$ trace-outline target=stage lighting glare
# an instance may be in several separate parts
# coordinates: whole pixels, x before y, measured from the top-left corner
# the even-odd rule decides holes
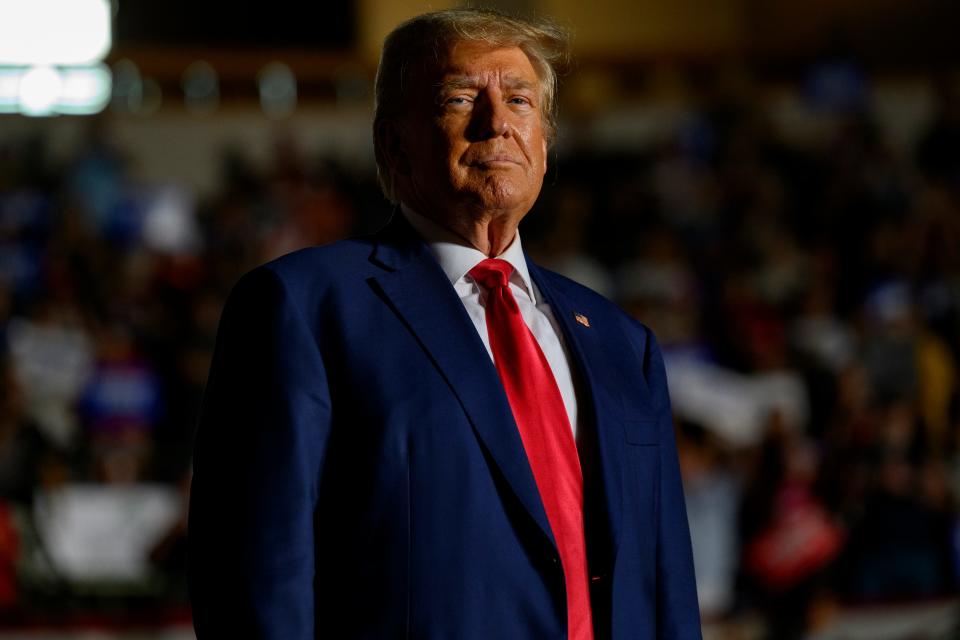
[[[0,65],[85,65],[98,62],[106,56],[112,44],[111,25],[111,10],[109,0],[0,0]]]
[[[0,68],[0,114],[7,113],[19,113],[19,89],[21,72],[18,70]]]
[[[181,84],[183,89],[185,105],[189,111],[199,115],[208,115],[216,110],[218,106],[220,95],[218,74],[212,65],[204,61],[195,61],[184,71]]]
[[[280,62],[271,62],[262,69],[257,80],[261,106],[264,112],[269,116],[275,118],[283,118],[289,116],[295,111],[297,104],[297,82],[296,77],[290,67]]]
[[[24,67],[0,67],[0,113],[17,113],[30,116],[73,115],[85,115],[98,113],[104,109],[110,98],[112,80],[110,70],[103,64],[82,67],[58,67],[46,66]]]
[[[103,110],[109,102],[111,93],[111,74],[108,68],[103,65],[99,65],[95,67],[65,69],[61,71],[63,86],[60,100],[56,108],[60,114],[81,115],[97,113]]]
[[[33,67],[21,76],[19,84],[19,100],[20,110],[24,115],[37,116],[51,115],[56,112],[55,108],[61,96],[63,84],[61,76],[56,69],[48,66]]]
[[[144,95],[144,83],[138,67],[134,62],[128,59],[122,59],[113,64],[113,93],[112,97],[113,107],[122,112],[136,113],[142,108]]]

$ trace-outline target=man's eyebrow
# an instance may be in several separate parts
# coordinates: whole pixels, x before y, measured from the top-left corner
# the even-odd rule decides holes
[[[469,89],[479,87],[479,78],[475,76],[458,75],[456,76],[449,76],[437,83],[437,89],[441,94],[456,90]]]
[[[516,90],[527,90],[536,91],[539,87],[539,83],[533,82],[522,78],[508,77],[505,80],[505,84],[508,88]]]
[[[445,78],[437,84],[438,92],[442,94],[457,90],[470,89],[474,89],[480,86],[481,82],[478,76],[464,75],[453,75]],[[503,79],[505,87],[514,90],[527,90],[536,91],[538,84],[525,79],[512,76],[508,76]]]

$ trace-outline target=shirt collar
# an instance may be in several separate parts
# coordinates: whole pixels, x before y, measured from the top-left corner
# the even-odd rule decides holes
[[[468,245],[460,238],[432,220],[414,211],[402,202],[401,211],[405,218],[428,245],[452,285],[463,279],[473,267],[488,257],[476,248]],[[518,231],[513,240],[504,252],[495,257],[509,262],[514,268],[511,280],[525,290],[535,305],[537,300],[524,256],[520,236]]]

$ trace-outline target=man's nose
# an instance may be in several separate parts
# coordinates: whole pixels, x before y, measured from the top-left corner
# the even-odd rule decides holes
[[[499,97],[484,93],[476,98],[469,134],[473,140],[482,140],[511,135],[510,118],[510,112],[507,106]]]

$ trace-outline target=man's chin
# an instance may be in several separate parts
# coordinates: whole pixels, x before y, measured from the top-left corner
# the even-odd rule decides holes
[[[472,200],[472,208],[481,214],[485,213],[499,216],[506,215],[515,215],[521,217],[526,214],[533,203],[528,199],[517,197],[513,194],[493,193],[488,192],[479,194]]]
[[[536,199],[536,195],[539,191],[539,184],[534,190],[528,184],[518,184],[516,180],[507,178],[503,173],[494,171],[488,174],[480,185],[474,188],[468,188],[461,191],[464,203],[468,202],[475,208],[492,212],[505,211],[521,211],[521,215],[526,213]]]

